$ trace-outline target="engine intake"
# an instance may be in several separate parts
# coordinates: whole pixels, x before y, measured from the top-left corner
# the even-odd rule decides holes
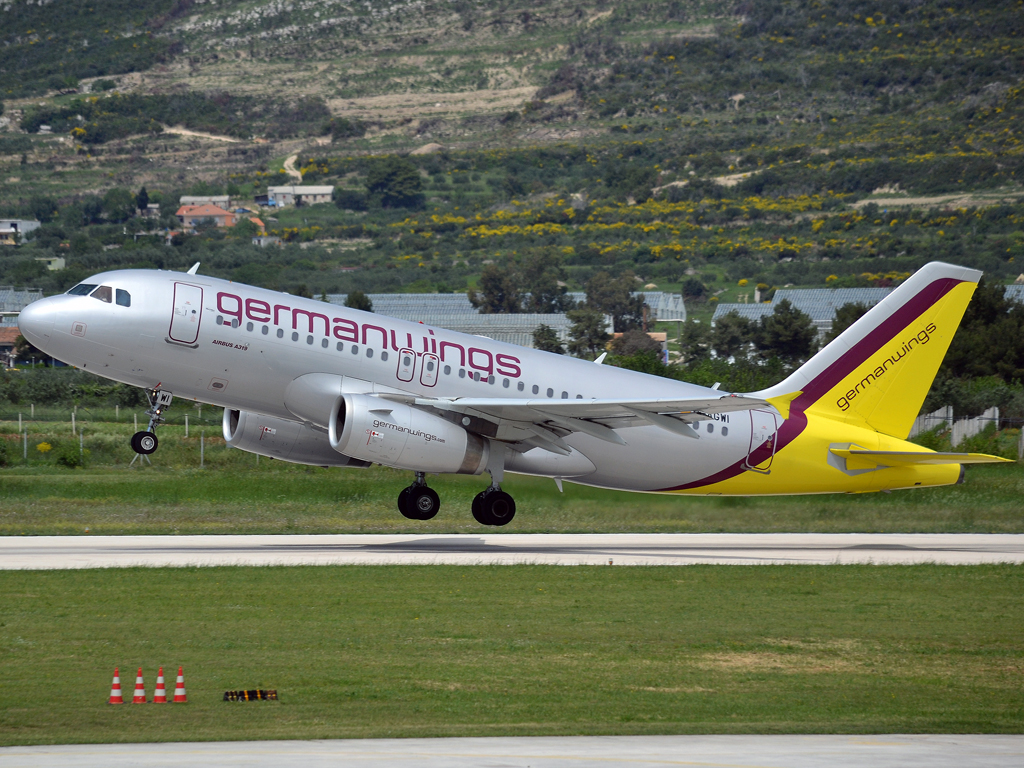
[[[329,434],[331,448],[348,456],[392,467],[425,472],[479,474],[486,469],[489,453],[487,440],[437,416],[407,405],[368,395],[346,394],[337,399],[330,415]]]
[[[223,420],[223,434],[228,445],[249,452],[294,463],[327,467],[369,467],[369,462],[351,458],[340,454],[332,449],[327,435],[312,429],[303,424],[250,412],[229,409],[225,409]]]

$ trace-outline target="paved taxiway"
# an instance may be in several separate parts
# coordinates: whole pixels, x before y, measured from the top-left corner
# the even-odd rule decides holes
[[[667,736],[545,737],[188,743],[16,747],[0,749],[0,768],[125,768],[143,765],[153,768],[187,765],[215,765],[221,768],[247,767],[307,768],[388,766],[394,768],[607,768],[611,766],[695,766],[730,768],[940,768],[1017,768],[1024,763],[1024,737],[1011,735],[924,735],[806,736],[774,735],[766,736]]]
[[[1016,534],[489,534],[435,535],[253,535],[0,537],[0,569],[41,569],[144,566],[232,565],[447,564],[665,565],[710,564],[894,564],[937,563],[955,565],[991,563],[1024,563],[1024,535]]]

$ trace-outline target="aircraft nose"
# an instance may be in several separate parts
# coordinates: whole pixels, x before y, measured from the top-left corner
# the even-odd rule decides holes
[[[21,333],[30,343],[40,349],[44,349],[51,336],[55,321],[56,314],[53,298],[47,298],[33,302],[20,311],[18,318],[18,326]]]

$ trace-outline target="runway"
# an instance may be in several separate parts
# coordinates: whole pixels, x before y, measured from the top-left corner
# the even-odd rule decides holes
[[[1013,735],[922,735],[806,736],[774,735],[766,736],[641,736],[414,739],[82,745],[0,748],[0,767],[9,768],[127,768],[142,765],[157,768],[185,765],[216,765],[220,767],[328,768],[342,764],[349,768],[499,768],[607,768],[611,766],[703,766],[707,768],[869,768],[1018,768],[1024,761],[1024,737]]]
[[[486,533],[439,535],[253,535],[0,537],[0,569],[28,569],[264,565],[501,565],[524,564],[576,565],[803,564],[900,564],[933,563],[956,565],[1024,562],[1024,534],[506,534]]]

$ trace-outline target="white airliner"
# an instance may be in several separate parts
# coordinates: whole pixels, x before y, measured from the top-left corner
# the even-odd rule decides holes
[[[506,471],[629,491],[710,495],[746,495],[872,491],[950,484],[962,479],[962,464],[1003,459],[976,454],[932,452],[905,440],[978,281],[981,272],[940,263],[925,266],[785,381],[765,391],[739,395],[512,345],[199,275],[196,264],[188,273],[131,269],[97,274],[63,294],[34,302],[21,312],[18,325],[26,339],[55,358],[110,379],[145,388],[151,402],[149,427],[131,438],[134,451],[148,455],[157,449],[156,429],[173,397],[224,406],[223,434],[230,446],[286,461],[320,466],[363,467],[376,463],[415,472],[415,481],[399,495],[398,509],[410,519],[431,519],[441,506],[438,496],[425,482],[426,473],[490,474],[491,484],[473,500],[473,516],[484,525],[505,525],[515,514],[515,501],[499,487]]]

